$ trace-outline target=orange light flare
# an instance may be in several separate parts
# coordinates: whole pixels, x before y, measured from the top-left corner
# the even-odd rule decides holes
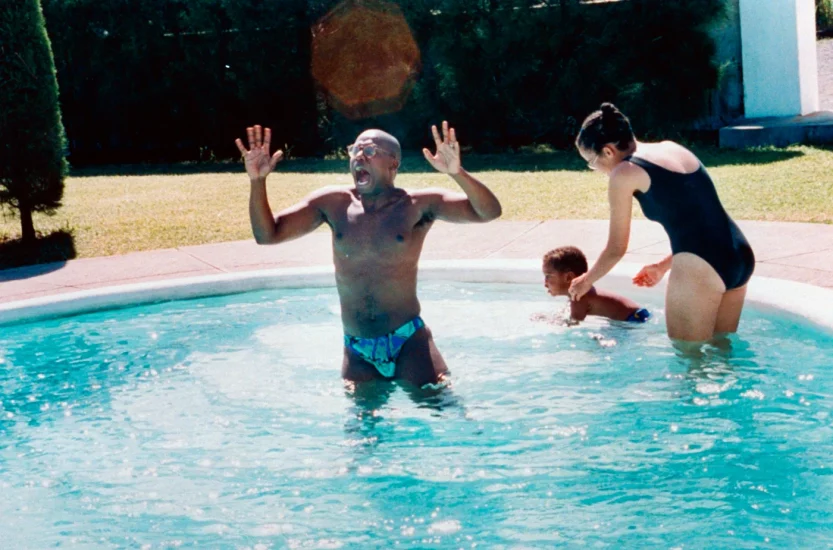
[[[420,51],[400,8],[395,4],[382,0],[345,0],[318,21],[312,28],[312,76],[326,93],[330,104],[348,118],[355,119],[371,117],[398,111],[404,106],[421,67]]]

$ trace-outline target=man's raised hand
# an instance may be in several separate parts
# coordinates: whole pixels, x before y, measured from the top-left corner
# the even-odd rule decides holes
[[[432,132],[436,146],[436,154],[432,155],[428,149],[424,147],[423,152],[426,159],[437,171],[454,176],[459,172],[461,167],[459,142],[458,144],[454,128],[449,129],[447,121],[443,121],[442,126],[443,137],[441,139],[436,126],[432,126]]]
[[[271,132],[270,128],[262,129],[260,125],[247,128],[247,132],[249,148],[248,151],[238,137],[235,142],[243,157],[247,173],[252,180],[265,178],[283,158],[283,153],[280,149],[270,157],[269,152],[271,137]]]

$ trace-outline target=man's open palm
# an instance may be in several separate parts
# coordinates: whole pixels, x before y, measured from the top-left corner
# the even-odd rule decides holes
[[[442,173],[453,175],[459,173],[461,165],[459,144],[456,139],[456,134],[453,128],[449,129],[447,121],[443,121],[442,126],[443,137],[441,138],[436,126],[432,126],[432,131],[436,146],[437,153],[433,156],[428,149],[424,147],[423,152],[426,159],[435,169]]]
[[[270,157],[269,152],[271,137],[271,129],[266,127],[264,132],[259,124],[252,127],[248,127],[247,130],[249,148],[247,151],[239,137],[235,142],[244,159],[246,170],[251,179],[265,178],[283,158],[283,153],[280,149]]]

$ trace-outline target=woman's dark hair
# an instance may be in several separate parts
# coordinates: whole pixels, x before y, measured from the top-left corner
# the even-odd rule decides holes
[[[635,139],[629,119],[611,103],[603,103],[599,110],[592,112],[584,121],[575,143],[580,149],[590,150],[600,153],[605,144],[614,143],[619,150],[626,150]]]

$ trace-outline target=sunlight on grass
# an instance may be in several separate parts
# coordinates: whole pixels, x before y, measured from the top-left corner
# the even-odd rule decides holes
[[[35,226],[41,233],[72,228],[78,257],[89,257],[252,238],[248,217],[249,184],[241,165],[238,172],[198,173],[179,175],[77,175],[67,179],[63,206],[54,217],[36,215]],[[812,146],[738,152],[707,149],[697,151],[712,174],[727,211],[736,219],[833,223],[833,152]],[[580,158],[570,151],[536,154],[464,156],[464,165],[490,187],[503,203],[503,220],[604,219],[608,213],[605,177],[586,170]],[[310,192],[325,185],[352,184],[346,162],[304,159],[279,165],[278,172],[269,178],[269,194],[273,211],[289,206]],[[396,184],[409,188],[440,187],[458,189],[449,177],[435,173],[420,156],[406,158]],[[6,211],[0,221],[0,235],[13,239],[20,235],[19,222]],[[117,172],[120,167],[111,167],[99,173]]]

